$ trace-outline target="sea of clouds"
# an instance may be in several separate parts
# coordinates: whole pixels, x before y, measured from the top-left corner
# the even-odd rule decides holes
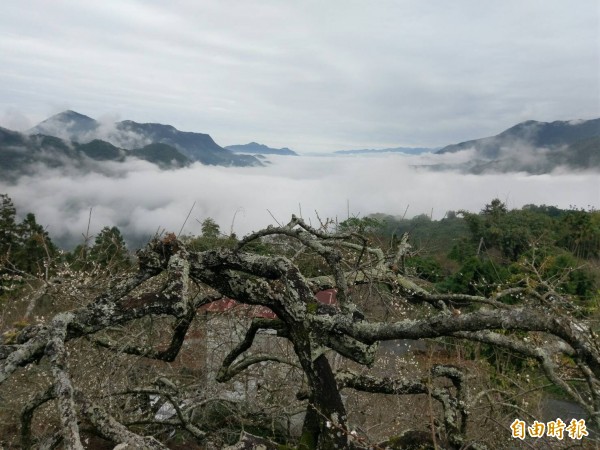
[[[20,216],[33,211],[40,223],[46,227],[52,238],[67,247],[81,242],[87,229],[91,211],[90,234],[96,233],[104,226],[118,226],[131,243],[140,243],[162,230],[185,234],[200,234],[200,221],[212,217],[226,234],[233,231],[239,236],[272,224],[288,222],[292,214],[300,214],[314,225],[318,223],[316,215],[344,221],[349,215],[361,217],[373,213],[413,216],[419,214],[431,215],[435,219],[442,218],[448,210],[464,209],[476,212],[495,197],[499,198],[511,208],[519,208],[526,204],[544,204],[567,208],[571,206],[587,208],[600,206],[600,185],[597,173],[575,173],[556,171],[551,174],[531,176],[523,173],[470,175],[452,171],[436,172],[414,168],[418,164],[440,163],[440,155],[407,156],[394,154],[381,154],[374,156],[341,157],[334,156],[270,157],[271,164],[261,168],[230,168],[195,164],[187,168],[163,172],[152,164],[137,160],[120,163],[107,163],[102,172],[79,173],[72,170],[40,169],[35,176],[23,176],[14,185],[0,179],[0,193],[7,193],[13,200]],[[450,164],[460,163],[469,158],[468,151],[443,156],[443,162]]]

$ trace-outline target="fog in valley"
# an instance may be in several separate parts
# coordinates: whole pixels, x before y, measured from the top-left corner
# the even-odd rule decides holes
[[[526,204],[544,204],[567,208],[571,206],[583,208],[598,207],[600,203],[600,189],[597,173],[556,171],[547,175],[529,175],[520,173],[472,175],[455,172],[434,172],[412,166],[442,162],[450,164],[461,162],[469,157],[469,151],[456,154],[410,156],[391,154],[355,157],[324,156],[270,157],[271,164],[261,168],[229,168],[197,164],[185,169],[162,171],[152,164],[137,160],[121,163],[105,163],[102,172],[82,173],[65,169],[53,170],[42,167],[35,176],[22,176],[14,186],[0,180],[0,192],[8,193],[13,200],[20,216],[33,212],[55,241],[68,248],[81,242],[86,232],[91,208],[90,236],[105,226],[118,226],[132,245],[139,245],[159,231],[180,232],[184,223],[183,234],[200,234],[200,223],[207,217],[214,218],[226,235],[233,231],[239,236],[276,222],[284,223],[294,214],[300,214],[314,225],[318,223],[315,211],[322,218],[346,219],[348,215],[363,216],[377,212],[406,217],[424,213],[440,220],[448,210],[464,209],[477,212],[493,198],[499,198],[511,208],[519,208]],[[190,217],[185,220],[193,205]]]

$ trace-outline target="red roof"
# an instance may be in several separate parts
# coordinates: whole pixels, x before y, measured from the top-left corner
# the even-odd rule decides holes
[[[316,299],[322,304],[329,305],[336,305],[337,303],[337,291],[334,289],[328,289],[326,290],[320,291],[315,294]]]
[[[229,298],[224,298],[199,307],[199,310],[208,313],[217,313],[235,310],[244,313],[249,316],[255,318],[277,319],[277,315],[268,307],[259,305],[251,305],[241,304],[234,300]],[[337,303],[335,289],[327,289],[316,293],[315,296],[319,303],[327,305],[336,305]]]

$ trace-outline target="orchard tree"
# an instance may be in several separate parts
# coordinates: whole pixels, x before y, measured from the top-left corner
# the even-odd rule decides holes
[[[473,377],[468,368],[478,361],[459,360],[437,364],[414,376],[384,375],[376,370],[380,344],[401,339],[453,341],[463,348],[480,345],[514,353],[530,366],[537,366],[546,378],[586,412],[589,426],[600,426],[600,341],[588,322],[574,319],[565,300],[544,280],[516,282],[513,286],[490,291],[486,296],[432,293],[428,285],[406,275],[401,262],[411,248],[405,236],[387,251],[372,246],[366,238],[351,229],[341,234],[313,228],[294,216],[286,226],[270,227],[246,236],[234,246],[192,252],[173,234],[154,240],[137,253],[138,269],[133,274],[113,279],[101,293],[82,306],[57,314],[0,340],[0,387],[26,383],[32,394],[22,402],[20,432],[21,448],[57,445],[61,440],[65,448],[84,448],[83,430],[90,430],[122,448],[169,448],[159,429],[181,430],[198,443],[209,443],[214,429],[196,418],[198,403],[181,395],[181,386],[162,377],[153,387],[143,383],[119,392],[96,392],[78,376],[73,375],[81,356],[76,353],[79,344],[96,345],[123,357],[132,356],[131,363],[149,362],[138,370],[149,370],[151,360],[174,362],[201,307],[226,298],[245,304],[269,308],[276,316],[253,319],[244,336],[223,358],[216,379],[224,383],[266,363],[299,366],[304,379],[294,388],[305,412],[299,438],[278,443],[305,449],[373,448],[375,444],[354,431],[342,391],[399,396],[421,395],[429,401],[422,428],[377,445],[406,449],[408,437],[430,442],[426,448],[467,449],[485,448],[485,436],[473,431],[470,425],[482,416],[480,400],[489,396],[493,409],[500,406],[491,399],[500,390],[470,387]],[[288,341],[293,351],[293,360],[253,351],[260,330],[271,330],[270,336]],[[160,346],[149,345],[144,333],[155,328],[135,328],[136,323],[152,317],[150,324],[162,317],[172,317],[169,340]],[[134,400],[150,394],[168,401],[175,413],[160,423],[153,414],[148,417]],[[306,277],[294,262],[296,255],[308,251],[324,261],[326,270],[317,276]],[[375,296],[361,296],[377,288],[393,300],[387,306],[403,312],[387,320],[374,317]],[[47,424],[52,412],[48,404],[56,406],[58,425],[45,443],[36,438],[34,413],[43,414]],[[276,241],[292,256],[251,251],[259,241]],[[127,345],[110,338],[123,326],[130,326],[139,344]],[[321,304],[314,293],[335,288],[337,303]],[[264,448],[283,448],[258,438]],[[139,371],[130,381],[144,380]]]

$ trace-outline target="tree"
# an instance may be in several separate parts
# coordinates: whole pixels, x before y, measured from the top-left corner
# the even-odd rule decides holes
[[[494,218],[500,217],[504,215],[508,212],[505,204],[496,198],[491,201],[491,203],[486,205],[480,213],[485,216],[490,216]]]
[[[18,239],[17,225],[15,220],[16,210],[12,201],[6,194],[0,194],[0,294],[12,285],[14,278],[11,259],[17,245]]]
[[[507,211],[506,207],[499,199],[495,199],[478,214],[461,211],[467,223],[471,234],[472,241],[479,246],[483,245],[488,249],[498,249],[507,260],[515,261],[530,248],[532,242],[538,246],[551,245],[554,239],[553,232],[553,220],[549,215],[527,208],[520,210]]]
[[[0,294],[4,290],[9,289],[13,282],[22,280],[24,275],[48,279],[50,262],[57,251],[48,234],[42,226],[38,224],[33,213],[28,213],[21,223],[16,223],[16,209],[11,199],[5,194],[0,194]]]
[[[125,242],[121,233],[117,227],[104,227],[96,237],[94,244],[89,251],[88,259],[99,264],[100,266],[115,269],[121,269],[129,266],[130,260],[129,254]]]
[[[600,256],[600,211],[571,210],[562,216],[561,221],[562,229],[559,238],[559,244],[574,253],[576,256],[584,258],[596,258]]]
[[[15,263],[19,269],[30,274],[36,275],[45,274],[46,278],[51,259],[55,254],[57,250],[48,233],[42,226],[37,223],[34,213],[28,213],[23,221],[18,228],[20,243],[15,253]]]
[[[342,232],[355,232],[363,234],[367,233],[371,233],[375,232],[383,227],[383,223],[380,221],[372,217],[367,217],[361,218],[355,217],[351,217],[344,221],[339,224],[339,230]]]
[[[220,228],[218,224],[213,219],[209,217],[202,222],[201,227],[202,235],[203,237],[215,239],[219,237],[220,233]]]
[[[430,401],[423,418],[428,426],[387,442],[390,446],[416,436],[431,442],[430,448],[483,448],[484,436],[469,433],[469,421],[476,421],[480,413],[470,414],[482,398],[497,391],[467,389],[473,377],[466,364],[435,364],[422,373],[411,376],[385,376],[368,368],[378,363],[378,344],[401,339],[421,340],[425,339],[456,340],[462,348],[471,342],[513,352],[535,366],[588,414],[588,424],[600,427],[600,341],[588,324],[566,313],[566,301],[546,284],[528,285],[519,284],[484,295],[436,294],[403,272],[399,263],[410,246],[398,245],[392,254],[371,246],[359,233],[331,233],[313,228],[295,216],[286,226],[265,228],[240,240],[234,248],[221,247],[192,253],[173,234],[154,240],[138,253],[138,271],[112,283],[86,305],[57,314],[44,322],[30,326],[0,340],[0,386],[37,372],[39,389],[21,407],[21,446],[29,449],[34,442],[32,419],[35,411],[50,401],[56,404],[60,420],[53,443],[62,440],[67,448],[83,448],[81,434],[84,425],[112,442],[140,448],[166,448],[156,428],[139,428],[143,424],[183,430],[199,443],[210,438],[210,429],[193,418],[198,402],[191,397],[181,399],[182,386],[161,377],[153,387],[144,384],[122,390],[92,394],[91,387],[73,375],[76,349],[87,342],[121,356],[134,355],[136,359],[174,361],[201,307],[228,298],[244,304],[270,308],[277,318],[255,318],[242,338],[223,359],[216,378],[223,383],[268,362],[300,367],[304,380],[296,387],[298,399],[304,403],[305,416],[297,446],[303,449],[366,448],[373,445],[352,431],[347,408],[341,394],[343,390],[390,395],[422,395]],[[299,249],[309,249],[325,261],[328,271],[317,276],[305,277],[291,258],[275,254],[257,254],[246,250],[259,240],[279,238]],[[109,338],[122,326],[136,327],[145,318],[172,317],[169,340],[163,345],[148,345],[145,339],[136,344],[119,343]],[[291,345],[296,360],[289,361],[277,355],[252,352],[260,330],[270,330]],[[160,422],[147,416],[139,417],[140,407],[132,400],[150,394],[166,399],[175,411],[172,418]],[[398,307],[398,315],[388,320],[377,319],[372,310],[376,297],[360,294],[377,288],[389,295]],[[315,292],[336,288],[337,304],[321,304],[315,298]],[[140,325],[132,335],[142,336],[152,332]],[[338,370],[335,355],[349,361]]]
[[[16,209],[12,201],[8,195],[4,194],[0,194],[0,258],[7,259],[17,243],[18,234],[16,220]]]

